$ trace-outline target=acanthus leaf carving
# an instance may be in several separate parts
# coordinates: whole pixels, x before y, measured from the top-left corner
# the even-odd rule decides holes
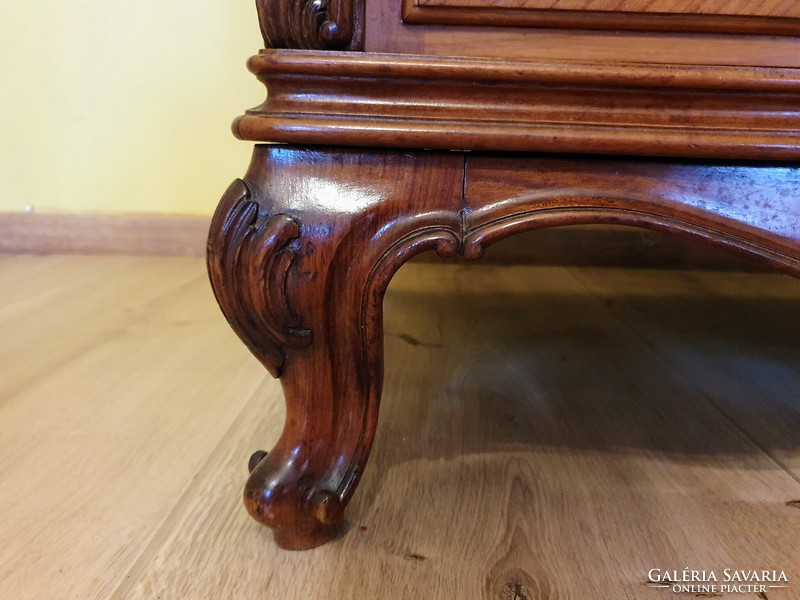
[[[291,306],[287,293],[287,278],[296,255],[292,244],[300,235],[300,223],[288,214],[263,214],[245,182],[236,179],[225,193],[212,220],[207,251],[209,276],[217,301],[231,326],[251,351],[274,377],[280,377],[285,360],[285,348],[300,348],[311,344],[311,331],[302,327],[302,322]]]
[[[358,18],[354,4],[356,0],[256,0],[262,34],[267,48],[322,49],[358,49],[359,42],[356,30]]]

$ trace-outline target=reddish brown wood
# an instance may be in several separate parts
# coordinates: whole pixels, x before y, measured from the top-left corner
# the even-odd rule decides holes
[[[313,547],[333,537],[342,525],[343,511],[363,471],[374,436],[382,378],[381,300],[390,277],[405,260],[422,251],[433,249],[446,256],[457,252],[459,243],[463,157],[456,154],[368,152],[257,146],[247,175],[228,189],[212,222],[209,245],[209,273],[218,300],[233,329],[274,376],[280,376],[288,406],[285,430],[274,448],[255,465],[245,488],[245,503],[252,516],[272,528],[281,547],[296,549]]]
[[[527,11],[557,10],[567,12],[596,12],[654,14],[676,14],[701,17],[716,15],[763,16],[781,18],[800,17],[800,7],[792,0],[409,0],[421,6],[461,8],[482,8],[487,10],[506,9],[512,8]]]
[[[539,157],[498,157],[477,155],[468,157],[465,193],[465,222],[463,253],[466,258],[480,258],[485,246],[520,231],[552,226],[597,223],[623,224],[649,228],[692,237],[759,259],[787,273],[800,275],[800,168],[796,165],[753,165],[742,163],[671,161],[624,161],[608,159],[574,159]]]
[[[648,64],[543,63],[349,53],[266,51],[250,59],[249,67],[269,89],[266,101],[236,121],[233,132],[242,139],[307,144],[337,143],[356,146],[517,151],[581,152],[723,158],[800,159],[800,112],[796,101],[800,90],[800,69],[675,66]]]
[[[360,50],[363,44],[363,0],[328,0],[324,2],[317,0],[256,0],[262,34],[267,47],[276,48],[309,48],[313,49],[334,48],[347,48],[351,50]]]
[[[481,156],[418,151],[401,153],[335,148],[323,149],[257,146],[247,175],[228,189],[212,222],[209,243],[209,273],[219,304],[237,334],[272,374],[281,378],[288,408],[284,432],[271,453],[253,455],[244,500],[252,517],[272,528],[281,547],[299,549],[312,547],[335,537],[369,454],[377,421],[382,375],[381,298],[394,272],[412,255],[431,249],[448,256],[460,252],[469,259],[479,258],[485,245],[522,230],[548,226],[600,222],[641,226],[692,236],[753,256],[789,273],[800,275],[800,166],[736,164]]]
[[[430,25],[404,23],[401,17],[403,0],[380,0],[366,2],[365,13],[366,28],[364,49],[369,52],[431,55],[449,57],[472,57],[553,62],[582,61],[607,64],[644,62],[680,65],[690,64],[701,65],[800,66],[800,47],[795,36],[769,36],[724,32],[716,26],[708,25],[709,33],[689,33],[672,30],[664,31],[622,30],[616,27],[611,30],[597,30],[584,25],[575,28],[507,27],[460,25],[453,19]],[[714,21],[714,15],[697,17],[697,22],[702,28],[707,19]],[[631,18],[642,18],[632,13]],[[598,23],[593,17],[590,22]]]
[[[216,297],[231,326],[270,373],[281,379],[288,409],[284,431],[271,452],[253,454],[244,499],[251,516],[273,529],[278,545],[296,549],[315,547],[336,535],[368,457],[376,426],[382,378],[381,299],[392,275],[407,258],[426,250],[478,259],[486,245],[524,229],[588,223],[621,223],[689,236],[758,258],[771,266],[800,277],[800,163],[750,163],[745,159],[800,160],[800,46],[796,38],[735,35],[629,34],[545,30],[403,25],[400,19],[401,0],[327,0],[258,0],[259,14],[268,44],[301,48],[362,47],[371,50],[397,49],[401,55],[299,50],[268,50],[250,60],[250,68],[268,88],[267,100],[234,123],[235,134],[244,139],[295,144],[256,146],[248,173],[227,190],[212,221],[208,250],[209,274]],[[739,23],[778,16],[780,1],[737,2]],[[428,7],[465,6],[473,0],[426,0]],[[532,150],[596,155],[573,157],[524,154]],[[685,21],[715,23],[716,16],[682,15]],[[674,159],[608,158],[610,154],[669,157]],[[467,153],[463,150],[514,150],[506,155]],[[485,0],[506,11],[504,0]]]
[[[704,0],[700,2],[688,2],[684,0],[581,0],[403,0],[403,20],[409,24],[468,25],[487,27],[554,27],[561,28],[685,32],[722,32],[755,33],[774,35],[797,35],[800,31],[800,6],[793,0]]]

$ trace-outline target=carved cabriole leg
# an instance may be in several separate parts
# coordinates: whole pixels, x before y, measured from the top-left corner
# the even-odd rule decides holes
[[[273,375],[281,378],[288,411],[283,432],[275,447],[261,460],[256,455],[244,493],[247,509],[254,518],[272,528],[278,545],[299,550],[316,546],[335,536],[343,521],[343,513],[367,461],[375,431],[382,380],[382,295],[392,275],[409,257],[430,248],[445,256],[459,251],[463,157],[450,153],[407,153],[304,149],[275,146],[256,146],[247,176],[229,187],[212,221],[208,247],[209,274],[220,307],[241,339]]]
[[[212,223],[208,251],[210,277],[218,302],[237,334],[273,375],[281,378],[288,410],[284,431],[270,454],[255,454],[245,492],[246,507],[255,518],[273,529],[277,542],[285,548],[310,548],[333,538],[341,525],[344,511],[367,461],[375,430],[382,379],[381,301],[392,274],[412,255],[431,248],[446,256],[460,251],[468,259],[478,258],[486,245],[525,229],[584,223],[614,223],[648,227],[697,238],[752,256],[788,273],[800,276],[800,235],[796,191],[800,185],[800,169],[747,165],[530,157],[468,156],[451,153],[411,153],[257,146],[245,180],[234,182],[225,194]],[[754,209],[740,211],[743,197]]]

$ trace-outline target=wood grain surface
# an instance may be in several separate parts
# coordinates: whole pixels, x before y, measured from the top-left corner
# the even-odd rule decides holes
[[[709,14],[755,16],[800,17],[800,6],[793,0],[414,0],[419,6],[464,7],[495,9],[551,10],[607,12]]]
[[[247,66],[267,88],[267,100],[234,121],[234,135],[251,141],[394,148],[612,154],[656,156],[788,160],[800,159],[800,114],[796,109],[797,91],[800,87],[800,69],[733,66],[670,65],[661,63],[561,62],[518,60],[515,52],[503,60],[391,54],[340,52],[269,50],[252,57]]]
[[[692,1],[670,0],[403,0],[403,22],[412,24],[445,25],[468,25],[480,27],[554,27],[563,29],[657,31],[676,33],[686,32],[719,33],[723,32],[777,35],[797,35],[800,31],[800,7],[793,0],[698,0]]]
[[[565,160],[547,157],[511,157],[474,154],[467,158],[465,192],[465,239],[463,254],[469,258],[478,257],[486,244],[524,230],[558,224],[597,223],[625,223],[685,234],[740,252],[749,253],[749,245],[770,247],[776,266],[779,262],[794,274],[800,274],[800,206],[796,199],[796,191],[800,185],[800,173],[790,165],[760,166],[707,161],[702,163],[641,161],[626,163],[601,158]]]
[[[210,218],[206,216],[127,214],[22,213],[0,213],[0,252],[26,254],[120,254],[166,256],[204,256]]]
[[[255,519],[273,529],[276,541],[284,548],[307,550],[333,538],[344,524],[344,511],[366,467],[375,433],[381,394],[383,361],[382,298],[389,281],[400,266],[418,253],[433,249],[441,256],[453,256],[459,251],[464,158],[455,153],[402,153],[329,148],[304,148],[258,145],[243,180],[236,180],[225,193],[211,222],[208,250],[208,272],[220,308],[237,335],[273,376],[280,377],[289,414],[277,445],[256,448],[244,494],[246,508]]]
[[[0,413],[4,431],[0,439],[0,510],[3,543],[0,547],[0,587],[4,596],[16,598],[108,598],[119,585],[174,507],[263,376],[252,368],[244,348],[219,322],[201,259],[3,256],[0,260],[0,361]]]
[[[440,256],[478,259],[490,244],[522,231],[565,225],[605,223],[631,225],[682,235],[753,257],[784,273],[800,274],[800,215],[795,196],[800,176],[795,166],[700,162],[667,162],[446,153],[257,145],[248,172],[226,190],[211,223],[208,247],[208,267],[212,288],[227,322],[273,377],[280,378],[288,408],[284,429],[276,445],[253,448],[244,495],[246,509],[257,521],[271,528],[280,547],[294,550],[309,549],[334,539],[344,524],[344,513],[366,468],[378,421],[383,371],[382,297],[394,273],[411,257],[433,248]]]
[[[478,12],[463,8],[422,7],[405,0],[386,0],[365,3],[365,51],[370,52],[389,52],[443,56],[488,57],[536,60],[594,61],[600,63],[629,62],[661,62],[671,64],[786,66],[800,66],[800,51],[796,38],[798,28],[796,19],[747,17],[679,15],[665,19],[652,14],[616,13],[601,15],[571,11],[549,11],[528,11],[491,9]],[[788,34],[784,36],[753,35],[754,30]],[[695,31],[681,33],[681,28]],[[508,27],[517,23],[524,27]]]
[[[275,48],[346,48],[350,50],[360,50],[363,37],[363,0],[331,0],[324,2],[309,0],[257,0],[256,4],[262,33],[266,47]]]
[[[347,529],[336,541],[309,552],[285,552],[240,507],[248,451],[279,436],[284,414],[281,390],[220,319],[200,260],[90,257],[5,257],[0,257],[1,417],[4,431],[0,441],[0,585],[3,595],[20,600],[46,598],[304,598],[664,599],[665,592],[644,585],[649,568],[784,568],[790,588],[768,592],[769,600],[792,600],[800,591],[800,509],[800,426],[799,282],[780,275],[468,265],[411,264],[398,272],[385,298],[386,376],[382,413],[371,464],[350,507]]]

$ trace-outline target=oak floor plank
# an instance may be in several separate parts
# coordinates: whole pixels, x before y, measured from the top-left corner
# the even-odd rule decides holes
[[[17,261],[0,260],[0,324],[3,359],[0,381],[4,394],[0,409],[0,519],[3,543],[0,547],[0,596],[17,600],[49,598],[107,598],[119,585],[187,488],[253,390],[264,380],[263,369],[249,355],[218,314],[201,260],[85,257],[21,258]]]
[[[786,503],[800,498],[800,484],[763,448],[775,443],[794,461],[800,449],[786,446],[787,438],[756,440],[728,417],[663,354],[683,347],[645,339],[568,268],[413,265],[401,270],[386,297],[386,376],[382,414],[372,459],[349,511],[350,526],[342,537],[320,548],[298,554],[277,549],[268,531],[249,519],[240,502],[246,459],[254,449],[270,447],[280,432],[283,416],[279,384],[268,380],[247,402],[115,593],[114,598],[481,598],[572,599],[665,598],[665,591],[645,586],[648,569],[783,569],[792,588],[769,591],[769,600],[797,598],[800,584],[800,511]],[[794,347],[765,351],[762,361],[797,366]],[[723,293],[705,301],[711,311],[725,311],[729,303]],[[797,407],[798,399],[780,385],[773,392],[785,405]],[[716,351],[737,353],[736,340],[723,339]],[[680,310],[680,306],[656,301],[652,311]],[[707,369],[707,379],[728,378],[728,371]],[[742,325],[756,331],[765,327],[757,318]],[[796,307],[800,297],[796,290],[787,294]]]
[[[149,314],[148,305],[157,307],[159,299],[169,292],[189,285],[199,289],[205,286],[203,273],[195,259],[160,260],[137,257],[110,257],[18,256],[0,261],[0,364],[7,376],[0,378],[0,405],[42,376],[70,363],[99,344],[125,335]]]
[[[769,274],[670,272],[617,269],[573,269],[572,274],[605,303],[609,310],[656,352],[688,383],[694,387],[726,417],[730,419],[800,482],[800,281],[783,275]]]

